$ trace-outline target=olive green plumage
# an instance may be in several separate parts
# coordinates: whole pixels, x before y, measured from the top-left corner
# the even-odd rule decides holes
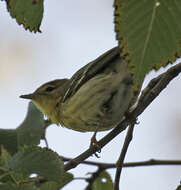
[[[115,47],[96,59],[96,60],[86,65],[74,74],[71,79],[60,79],[48,82],[39,87],[34,93],[20,96],[23,98],[32,99],[33,103],[54,123],[58,124],[77,131],[87,132],[85,131],[102,131],[110,129],[116,126],[122,119],[125,113],[132,104],[134,103],[135,99],[132,88],[132,78],[128,70],[127,65],[124,60],[120,56],[120,51],[118,47]]]

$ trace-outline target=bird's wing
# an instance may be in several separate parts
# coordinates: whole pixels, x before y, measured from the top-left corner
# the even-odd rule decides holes
[[[111,63],[111,62],[115,57],[119,56],[120,52],[120,51],[119,47],[114,47],[103,54],[93,61],[89,63],[83,67],[74,74],[70,80],[69,86],[65,93],[64,97],[63,98],[63,102],[64,102],[70,97],[87,81],[93,77],[98,73],[102,71],[107,65]]]

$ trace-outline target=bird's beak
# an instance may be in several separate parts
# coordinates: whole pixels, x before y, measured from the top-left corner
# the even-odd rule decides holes
[[[21,95],[20,98],[29,99],[33,99],[34,98],[34,94],[28,94],[26,95]]]

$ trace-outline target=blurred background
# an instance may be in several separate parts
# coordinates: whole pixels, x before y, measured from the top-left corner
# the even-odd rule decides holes
[[[0,99],[0,119],[1,128],[16,128],[23,120],[26,114],[28,102],[19,98],[19,95],[33,92],[38,87],[45,82],[59,78],[70,78],[74,72],[107,50],[115,46],[116,44],[113,20],[113,1],[105,1],[66,0],[58,1],[45,1],[45,7],[43,20],[40,28],[42,32],[35,34],[24,30],[23,27],[18,25],[15,20],[11,18],[6,8],[5,2],[0,2],[0,9],[1,15],[0,26],[0,84],[1,88]],[[135,127],[134,137],[128,150],[126,161],[136,161],[147,160],[152,158],[159,159],[181,159],[180,139],[181,130],[180,126],[181,120],[181,105],[180,101],[181,93],[181,75],[174,80],[170,84],[138,119],[140,124]],[[181,166],[152,166],[148,167],[142,167],[123,169],[120,187],[124,190],[138,189],[142,190],[146,188],[147,190],[158,189],[162,189],[167,190],[174,189],[178,186],[181,179]],[[51,125],[47,131],[47,137],[50,147],[59,154],[69,157],[74,157],[83,152],[89,145],[92,133],[83,133],[77,132],[64,128]],[[115,162],[119,156],[125,135],[125,131],[102,149],[101,158],[91,157],[89,160],[104,162]],[[71,170],[75,177],[85,177],[86,173],[91,171],[95,171],[95,167],[90,167],[83,165]],[[86,183],[80,180],[75,180],[63,189],[65,190],[82,189],[85,187]],[[147,76],[143,86],[145,86],[151,79],[167,69],[168,67],[156,73],[152,72]],[[108,132],[102,132],[98,134],[98,140]],[[113,178],[115,170],[109,170]],[[44,141],[40,145],[45,146]]]

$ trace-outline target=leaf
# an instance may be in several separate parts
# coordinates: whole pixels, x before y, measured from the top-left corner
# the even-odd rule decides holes
[[[50,181],[44,183],[40,186],[40,190],[59,190],[65,186],[67,184],[73,180],[73,174],[67,172],[65,173],[64,173],[63,177],[62,182],[58,184],[58,183]]]
[[[176,190],[181,190],[181,181],[180,184],[177,188]]]
[[[0,181],[3,182],[13,182],[15,180],[16,182],[20,182],[20,181],[28,179],[29,176],[28,175],[24,175],[20,173],[11,172],[3,166],[7,165],[6,164],[12,157],[2,145],[1,150],[0,160],[0,164],[2,167],[0,169]]]
[[[43,14],[43,0],[6,0],[7,6],[8,11],[9,11],[12,18],[15,18],[18,24],[23,24],[23,25],[26,30],[28,29],[32,32],[33,30],[36,34],[37,31],[40,32],[40,25],[42,20]]]
[[[37,145],[39,144],[42,137],[44,136],[46,127],[45,126],[45,122],[43,118],[43,115],[36,107],[32,102],[30,102],[28,108],[28,112],[25,119],[21,125],[17,128],[18,142],[18,146],[22,146],[26,145],[30,146],[33,145]]]
[[[55,182],[50,181],[43,183],[39,188],[39,190],[59,190],[60,188],[60,184],[59,184]]]
[[[141,1],[133,0],[115,0],[114,6],[115,8],[115,28],[120,47],[123,48],[122,55],[125,55],[128,63],[134,76],[134,81],[136,86],[140,86],[146,74],[152,69],[158,70],[160,67],[168,65],[169,62],[174,62],[178,56],[181,56],[181,27],[180,23],[181,13],[181,0],[175,0],[172,1],[168,0],[139,0]]]
[[[8,152],[7,151],[2,145],[1,147],[0,162],[0,167],[1,165],[0,170],[0,182],[3,183],[1,182],[13,181],[10,175],[9,169],[8,171],[4,166],[6,163],[11,157],[10,153]]]
[[[32,147],[26,147],[22,149],[16,154],[7,162],[5,166],[6,168],[15,172],[26,174],[37,174],[42,177],[43,177],[47,180],[54,181],[58,183],[61,183],[63,174],[63,164],[61,158],[54,152],[49,149],[45,148],[35,147],[36,146]]]
[[[11,157],[10,153],[2,146],[1,147],[0,161],[0,166],[5,165],[5,164]]]
[[[48,125],[44,119],[43,120],[43,115],[36,107],[32,102],[30,102],[28,108],[28,112],[25,119],[21,125],[16,129],[0,129],[0,146],[3,145],[7,151],[13,154],[17,152],[18,147],[26,145],[30,146],[33,145],[37,145],[39,144],[41,139],[44,138],[46,128]]]
[[[30,184],[21,185],[17,185],[13,184],[15,185],[11,184],[0,184],[0,190],[36,190],[38,189],[34,186]]]
[[[94,181],[92,190],[113,190],[113,183],[111,178],[109,174],[109,173],[106,172],[106,171],[102,171],[104,172],[101,172],[100,176]]]
[[[0,129],[0,146],[4,145],[2,146],[11,154],[13,154],[17,152],[17,133],[15,129]]]
[[[64,172],[63,180],[60,187],[61,188],[68,184],[69,183],[73,180],[73,174],[68,172],[66,172],[65,174]]]

